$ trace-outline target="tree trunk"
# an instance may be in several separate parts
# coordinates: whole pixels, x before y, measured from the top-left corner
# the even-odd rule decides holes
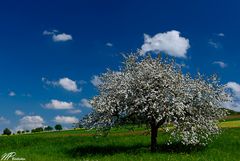
[[[157,141],[158,127],[154,122],[151,126],[151,152],[156,152],[157,148]]]

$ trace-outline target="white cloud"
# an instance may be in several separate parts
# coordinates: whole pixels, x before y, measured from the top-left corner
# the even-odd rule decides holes
[[[217,35],[221,37],[224,37],[226,35],[223,33],[218,33]]]
[[[80,105],[82,107],[92,108],[92,106],[89,101],[90,100],[88,100],[84,98],[82,100],[81,98]]]
[[[109,42],[105,44],[107,45],[105,46],[112,47],[113,45],[113,44]]]
[[[60,86],[66,90],[68,91],[75,92],[80,92],[81,90],[81,88],[78,88],[76,81],[71,80],[71,79],[66,77],[62,78],[61,78],[57,81],[50,81],[44,77],[42,77],[42,83],[43,81],[46,85],[55,86]]]
[[[91,81],[92,84],[97,87],[98,86],[102,83],[102,82],[98,76],[94,75]]]
[[[39,127],[43,127],[44,125],[44,121],[42,117],[40,116],[24,116],[21,120],[20,118],[19,124],[16,128],[16,131],[21,130],[29,130]]]
[[[44,77],[41,78],[41,79],[43,83],[45,83],[47,85],[58,86],[59,85],[57,81],[51,81]]]
[[[72,36],[70,34],[62,33],[57,33],[60,31],[56,30],[48,31],[49,30],[44,30],[43,33],[44,34],[42,35],[51,36],[53,41],[56,42],[63,42],[72,40]]]
[[[43,35],[53,35],[58,32],[57,30],[47,31],[49,30],[44,30],[43,33]]]
[[[221,61],[214,61],[213,64],[217,64],[218,65],[222,68],[226,68],[227,66],[227,64]]]
[[[77,114],[81,113],[81,110],[77,109],[72,109],[74,110],[69,110],[68,113],[73,114]]]
[[[56,42],[63,42],[72,40],[72,36],[68,34],[64,33],[60,34],[56,34],[55,36],[55,33],[52,37],[53,41]]]
[[[78,123],[79,120],[75,117],[67,116],[56,116],[54,119],[55,122],[58,123],[65,124],[69,124]]]
[[[231,101],[228,102],[224,104],[226,108],[232,109],[233,110],[240,111],[240,84],[239,84],[235,82],[229,82],[226,84],[226,88],[231,90],[230,91],[232,98],[231,96]]]
[[[14,91],[10,91],[8,95],[12,97],[17,95],[16,94]]]
[[[60,110],[69,109],[73,109],[73,103],[71,102],[60,101],[55,99],[52,99],[50,103],[45,104],[44,107],[51,109],[62,109]]]
[[[16,110],[15,113],[18,117],[19,116],[25,115],[24,112],[23,112],[20,110]]]
[[[9,124],[11,122],[5,118],[6,117],[0,116],[0,124]]]
[[[69,91],[76,92],[80,91],[77,86],[76,81],[74,81],[70,79],[65,77],[66,78],[61,78],[58,83],[59,83],[59,85],[63,87],[65,89]]]
[[[238,93],[240,93],[240,85],[238,83],[234,82],[229,82],[226,84],[227,88],[229,88],[233,90],[233,92]]]
[[[220,48],[220,44],[215,42],[214,41],[210,39],[208,42],[208,44],[217,49],[218,48]]]
[[[172,56],[177,57],[181,57],[185,58],[186,56],[187,51],[190,47],[189,40],[185,38],[180,36],[180,32],[175,30],[174,30],[163,33],[158,33],[152,37],[148,36],[150,35],[144,34],[144,43],[141,47],[140,54],[143,55],[147,52],[151,51],[158,52],[164,52],[169,55]]]

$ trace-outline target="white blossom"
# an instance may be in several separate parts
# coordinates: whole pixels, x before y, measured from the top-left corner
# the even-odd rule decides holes
[[[95,96],[90,102],[92,106],[93,112],[88,115],[82,122],[86,127],[107,130],[116,125],[120,125],[126,123],[144,123],[148,125],[153,129],[157,129],[160,127],[171,133],[171,140],[179,141],[185,144],[197,144],[206,145],[209,140],[211,140],[211,136],[219,133],[218,120],[224,117],[227,113],[221,108],[223,102],[227,100],[227,96],[224,92],[224,87],[220,85],[216,76],[206,79],[200,74],[193,78],[188,74],[182,74],[181,69],[174,60],[164,59],[158,57],[153,59],[151,56],[141,57],[133,54],[126,58],[124,65],[119,71],[108,71],[99,76],[101,83],[98,87],[99,91],[99,95]],[[174,128],[169,129],[168,125],[172,124]],[[152,137],[157,137],[152,135]]]

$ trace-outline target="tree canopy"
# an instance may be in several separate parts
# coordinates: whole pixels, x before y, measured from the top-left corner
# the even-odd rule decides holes
[[[49,126],[48,126],[44,128],[44,131],[52,131],[53,129],[53,127]]]
[[[32,133],[41,132],[43,131],[43,127],[39,127],[31,130]]]
[[[11,133],[12,133],[10,129],[6,128],[3,130],[3,135],[11,135]]]
[[[57,124],[56,126],[55,124],[55,130],[59,130],[58,131],[62,130],[62,125],[61,124]]]
[[[212,76],[207,78],[199,73],[194,78],[188,73],[184,74],[181,67],[173,59],[163,58],[159,56],[154,58],[150,56],[145,57],[141,57],[135,54],[126,57],[122,67],[117,71],[113,71],[109,70],[98,77],[101,83],[98,86],[99,94],[93,98],[90,102],[94,110],[86,117],[82,120],[82,124],[88,128],[95,128],[105,130],[109,130],[111,127],[131,122],[138,123],[146,123],[151,129],[151,150],[156,151],[158,128],[161,127],[171,134],[170,140],[175,141],[179,141],[185,144],[198,145],[196,144],[206,145],[209,140],[211,140],[211,136],[219,133],[218,120],[224,117],[226,114],[222,107],[223,102],[227,101],[228,96],[225,92],[224,86],[220,84],[216,76]]]

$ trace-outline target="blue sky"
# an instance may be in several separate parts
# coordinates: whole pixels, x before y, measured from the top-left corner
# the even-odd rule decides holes
[[[97,91],[92,82],[94,76],[106,71],[106,68],[117,69],[122,60],[121,53],[128,53],[143,49],[142,45],[146,43],[144,39],[144,34],[149,35],[150,40],[153,44],[156,37],[162,37],[162,33],[168,34],[174,30],[179,32],[172,36],[188,41],[189,47],[180,54],[185,56],[175,56],[178,62],[186,65],[186,70],[195,73],[199,71],[208,75],[218,73],[222,83],[227,85],[234,93],[234,102],[228,105],[233,109],[240,110],[240,55],[239,40],[240,34],[239,30],[240,26],[240,2],[236,1],[207,0],[195,1],[150,1],[129,0],[113,1],[48,1],[14,1],[10,0],[0,2],[0,80],[0,131],[7,126],[13,130],[30,128],[43,125],[53,125],[60,123],[67,127],[71,127],[71,122],[75,121],[91,110],[86,100],[95,95]],[[163,53],[171,55],[172,50],[164,46]]]

